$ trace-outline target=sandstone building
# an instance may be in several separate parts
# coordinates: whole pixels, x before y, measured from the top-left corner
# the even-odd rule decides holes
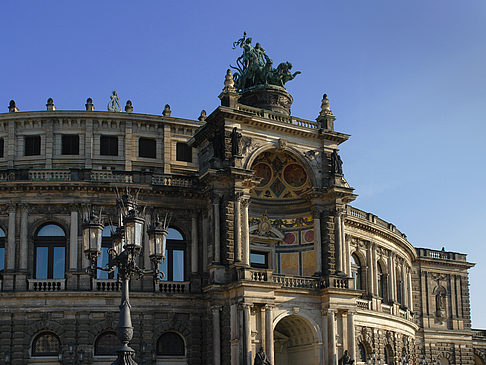
[[[0,300],[0,364],[111,364],[120,292],[116,277],[100,271],[95,279],[86,274],[88,263],[82,248],[82,222],[85,209],[101,210],[106,225],[99,265],[105,264],[110,243],[110,226],[115,220],[115,190],[127,187],[139,191],[140,202],[146,207],[146,221],[170,211],[172,215],[163,280],[154,283],[151,277],[131,281],[132,317],[135,333],[132,343],[138,364],[251,364],[261,346],[273,365],[337,364],[346,349],[358,365],[379,357],[381,364],[421,363],[460,364],[485,364],[486,333],[471,329],[468,281],[468,269],[472,267],[465,254],[414,247],[395,225],[351,205],[356,196],[344,176],[337,148],[350,137],[334,130],[335,119],[325,95],[316,122],[289,115],[292,98],[283,88],[270,86],[237,93],[231,73],[227,73],[220,107],[194,121],[173,117],[168,105],[161,115],[136,114],[128,102],[124,112],[97,111],[89,98],[84,111],[60,111],[49,98],[46,111],[20,112],[12,101],[8,112],[0,115],[0,266],[2,270]],[[151,268],[147,249],[140,255],[140,266]]]

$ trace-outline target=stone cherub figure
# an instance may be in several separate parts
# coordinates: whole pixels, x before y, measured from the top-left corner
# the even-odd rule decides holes
[[[267,357],[262,346],[260,349],[256,355],[254,361],[254,365],[270,365],[270,362]]]
[[[349,356],[348,350],[345,350],[343,355],[340,360],[339,358],[338,365],[350,365],[354,364],[354,360]]]

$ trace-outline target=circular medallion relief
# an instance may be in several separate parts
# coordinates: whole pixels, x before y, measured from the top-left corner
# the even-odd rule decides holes
[[[296,164],[290,164],[285,167],[284,172],[284,178],[286,183],[291,186],[295,188],[301,187],[302,186],[306,183],[307,179],[307,175],[305,171],[300,165]]]
[[[262,162],[256,164],[253,168],[254,171],[255,169],[255,176],[256,176],[263,179],[261,181],[259,186],[261,187],[265,186],[270,182],[272,175],[271,167],[267,164]]]

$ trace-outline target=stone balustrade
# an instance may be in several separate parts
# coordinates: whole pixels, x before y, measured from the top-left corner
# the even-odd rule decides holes
[[[65,291],[65,279],[28,279],[28,290],[31,291],[47,292],[58,291]]]
[[[125,171],[93,170],[77,169],[11,169],[0,172],[0,182],[35,181],[51,181],[66,182],[77,181],[88,182],[127,183],[148,184],[160,186],[168,186],[188,188],[194,187],[194,179],[183,176],[166,175],[150,173],[144,173]]]
[[[163,281],[159,281],[157,287],[157,291],[163,293],[171,293],[176,294],[189,293],[190,291],[190,283],[188,282],[177,282]]]
[[[389,231],[399,235],[406,240],[407,236],[401,232],[392,224],[383,220],[376,216],[370,213],[368,213],[348,205],[346,210],[347,215],[353,218],[357,218],[363,220],[365,220]]]
[[[241,111],[247,112],[259,117],[282,123],[289,124],[310,129],[318,129],[319,127],[317,122],[298,118],[292,116],[288,116],[270,111],[252,107],[240,104],[238,104],[237,109]]]
[[[121,285],[119,281],[115,279],[92,279],[93,284],[92,286],[94,291],[100,291],[104,292],[111,291],[111,292],[116,291],[120,291],[121,289]]]

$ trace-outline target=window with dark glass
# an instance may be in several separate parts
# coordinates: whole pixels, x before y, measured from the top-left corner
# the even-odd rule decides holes
[[[64,278],[65,272],[65,261],[66,239],[64,230],[60,226],[53,224],[47,224],[40,228],[35,237],[34,243],[35,249],[35,266],[34,271],[36,279],[60,279]]]
[[[252,267],[259,268],[268,268],[268,254],[264,252],[251,251],[250,254],[250,264]]]
[[[42,332],[35,337],[32,343],[32,357],[43,356],[57,356],[60,350],[60,341],[58,336],[52,332]]]
[[[118,137],[116,136],[100,136],[100,155],[117,156],[118,154]]]
[[[185,346],[183,338],[178,334],[174,332],[167,332],[162,334],[159,338],[157,342],[157,355],[162,356],[185,356]]]
[[[177,142],[176,145],[176,160],[179,161],[188,162],[192,162],[192,147],[191,147],[186,143],[181,142]]]
[[[3,158],[4,156],[4,139],[2,138],[0,138],[0,158]]]
[[[0,228],[0,278],[2,274],[3,274],[5,266],[5,241],[6,235],[3,229]]]
[[[94,356],[116,356],[116,349],[122,346],[122,345],[115,332],[113,331],[106,331],[98,336],[95,342],[94,351]]]
[[[362,270],[360,261],[357,255],[356,254],[352,254],[351,259],[351,264],[352,276],[354,279],[355,285],[355,289],[360,290],[362,290]]]
[[[112,246],[112,241],[111,234],[115,231],[117,227],[112,225],[109,225],[104,227],[102,234],[101,252],[97,259],[97,267],[106,267],[109,263],[109,256],[108,251]],[[101,270],[97,270],[97,279],[112,279],[116,278],[117,270],[116,268],[113,272],[109,272]]]
[[[393,350],[391,346],[386,344],[384,354],[385,360],[385,364],[392,365],[396,364],[395,363],[393,359]]]
[[[159,270],[165,274],[163,280],[172,281],[185,281],[185,255],[186,243],[181,233],[177,230],[173,228],[169,228],[168,231],[166,251],[166,260],[159,266]]]
[[[61,142],[62,146],[62,152],[61,150],[62,155],[79,155],[79,136],[77,135],[62,135],[62,139]]]
[[[150,158],[156,158],[156,140],[151,138],[139,138],[139,157]]]
[[[400,270],[397,270],[396,274],[397,278],[396,280],[397,282],[397,300],[400,304],[404,305],[404,288],[402,279],[402,275]]]
[[[41,143],[41,137],[39,136],[24,136],[24,154],[25,156],[29,156],[40,155]]]
[[[378,261],[377,265],[378,277],[378,294],[381,298],[386,299],[385,297],[386,295],[386,275],[383,270],[381,265]]]

